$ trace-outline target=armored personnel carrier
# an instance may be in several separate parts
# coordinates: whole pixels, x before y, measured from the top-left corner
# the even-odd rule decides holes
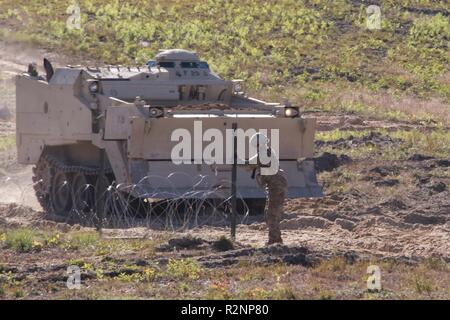
[[[174,49],[161,51],[143,67],[130,67],[117,66],[93,67],[68,66],[54,69],[48,60],[44,60],[46,75],[40,75],[33,69],[16,77],[18,163],[35,165],[33,180],[37,198],[44,209],[59,214],[64,214],[72,210],[89,210],[99,198],[98,195],[111,185],[134,198],[170,199],[180,197],[204,197],[206,191],[215,190],[210,197],[225,196],[230,193],[231,165],[227,159],[227,151],[222,155],[223,163],[209,159],[202,150],[215,138],[214,142],[224,146],[229,144],[227,139],[218,139],[220,132],[226,137],[233,125],[247,133],[260,130],[277,131],[279,139],[279,165],[286,173],[289,185],[288,198],[321,196],[321,189],[316,180],[314,165],[308,158],[313,156],[315,120],[303,118],[298,108],[286,103],[269,103],[247,96],[241,80],[224,80],[214,73],[206,62],[200,60],[196,53],[184,50]],[[264,203],[265,194],[243,165],[238,168],[237,193],[249,203]],[[191,141],[187,151],[174,153],[174,148],[180,143],[182,134],[188,134]]]

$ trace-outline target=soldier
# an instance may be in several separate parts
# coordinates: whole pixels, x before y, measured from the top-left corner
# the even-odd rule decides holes
[[[269,170],[268,166],[260,162],[260,153],[265,153],[270,157],[270,161],[279,161],[272,150],[268,145],[268,139],[264,135],[257,133],[250,139],[250,143],[257,147],[257,159],[256,164],[253,168],[252,178],[256,178],[257,184],[266,190],[267,198],[265,212],[266,220],[269,231],[268,240],[268,245],[276,243],[282,243],[282,240],[280,226],[280,222],[283,211],[283,206],[287,191],[287,180],[282,169],[279,169],[279,162],[276,166],[277,170],[273,171]],[[253,157],[249,162],[251,165]]]
[[[36,63],[33,62],[28,65],[28,68],[27,73],[32,77],[36,78],[38,80],[46,80],[41,76],[40,76],[38,72]]]
[[[38,73],[36,63],[31,63],[28,65],[28,69],[27,72],[30,76],[34,77],[38,77]]]

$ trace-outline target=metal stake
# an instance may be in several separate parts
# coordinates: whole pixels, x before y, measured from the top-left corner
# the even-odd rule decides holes
[[[96,207],[97,213],[97,220],[98,218],[96,229],[97,227],[97,231],[102,231],[103,223],[104,219],[105,199],[105,194],[106,190],[105,189],[105,150],[100,148],[100,159],[99,174],[97,183],[96,198],[97,203]]]
[[[236,239],[236,225],[237,205],[236,192],[237,192],[236,188],[237,172],[237,136],[236,132],[237,128],[237,123],[232,123],[233,135],[233,157],[231,185],[231,205],[232,209],[231,214],[231,237],[233,241]]]

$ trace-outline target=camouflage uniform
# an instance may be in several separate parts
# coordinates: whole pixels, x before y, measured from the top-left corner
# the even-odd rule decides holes
[[[266,219],[269,231],[269,237],[268,244],[278,243],[282,243],[280,227],[280,222],[283,211],[283,206],[287,190],[287,181],[283,171],[279,170],[275,175],[264,175],[258,174],[256,178],[259,185],[265,188],[267,195],[267,199],[265,211]]]

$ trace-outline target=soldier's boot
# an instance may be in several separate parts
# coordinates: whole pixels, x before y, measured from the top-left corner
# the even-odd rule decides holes
[[[282,244],[283,242],[280,231],[276,232],[277,231],[269,231],[269,238],[267,244],[267,245],[276,244]]]

